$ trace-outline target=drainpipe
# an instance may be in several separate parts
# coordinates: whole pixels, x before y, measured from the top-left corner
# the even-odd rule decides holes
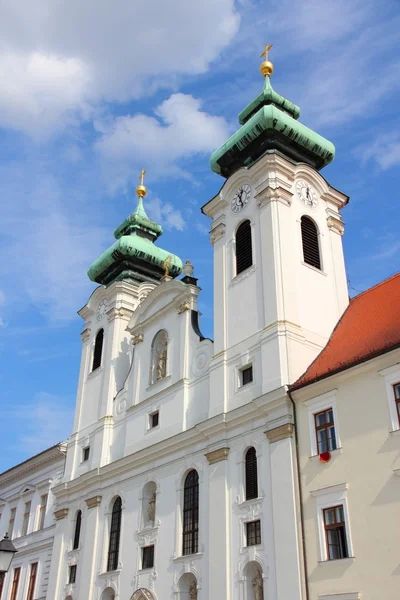
[[[297,431],[297,426],[296,405],[288,387],[287,393],[292,403],[293,409],[294,426],[295,436],[296,459],[298,479],[299,498],[300,506],[300,513],[301,533],[302,539],[303,561],[304,574],[305,580],[306,596],[306,600],[309,600],[310,596],[309,594],[308,573],[307,559],[305,538],[304,527],[303,504],[302,483],[301,485],[300,466],[299,451]]]

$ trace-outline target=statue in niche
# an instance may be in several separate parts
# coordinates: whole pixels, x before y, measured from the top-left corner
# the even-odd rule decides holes
[[[262,600],[264,599],[263,588],[263,579],[261,573],[258,569],[254,569],[254,576],[252,580],[252,584],[254,593],[254,600]]]
[[[156,494],[157,493],[153,492],[151,497],[149,500],[147,512],[148,516],[148,520],[154,522],[155,518],[156,498]]]
[[[197,586],[196,581],[192,581],[189,588],[189,592],[190,600],[197,600]]]
[[[166,374],[166,368],[167,354],[167,350],[166,349],[162,350],[158,353],[157,368],[157,379],[165,378]]]

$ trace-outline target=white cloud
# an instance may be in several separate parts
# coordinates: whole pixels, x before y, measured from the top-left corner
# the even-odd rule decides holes
[[[400,134],[396,131],[377,137],[374,141],[356,149],[355,154],[361,154],[363,160],[366,162],[373,159],[382,170],[386,170],[392,167],[400,164]]]
[[[71,123],[76,116],[88,116],[91,107],[102,101],[124,101],[142,96],[161,87],[168,88],[175,85],[178,77],[206,72],[209,65],[232,40],[238,30],[240,19],[234,8],[234,0],[177,0],[167,3],[162,0],[115,0],[111,3],[105,0],[70,0],[66,2],[62,0],[3,0],[0,27],[0,125],[16,128],[35,135],[49,133]]]
[[[140,155],[143,164],[156,167],[158,171],[167,174],[173,167],[178,168],[175,163],[180,159],[186,158],[197,153],[212,151],[225,141],[229,135],[229,128],[224,118],[211,115],[201,110],[201,101],[188,94],[177,93],[172,95],[155,109],[155,117],[140,114],[117,117],[115,120],[96,124],[103,134],[97,143],[97,148],[108,161],[114,161],[120,165],[121,169],[131,170],[133,157]]]
[[[35,396],[33,401],[25,404],[11,404],[4,409],[3,418],[10,423],[10,427],[15,433],[17,445],[15,449],[28,455],[34,455],[59,442],[64,441],[68,438],[72,430],[74,405],[65,398],[44,392],[39,392]]]
[[[163,203],[158,197],[146,199],[145,206],[147,212],[150,217],[164,228],[168,230],[175,229],[181,231],[184,229],[185,223],[180,211],[176,209],[169,203]]]

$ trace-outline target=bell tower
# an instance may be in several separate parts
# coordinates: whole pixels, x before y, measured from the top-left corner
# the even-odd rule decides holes
[[[264,59],[260,68],[264,81],[263,90],[239,114],[240,127],[211,157],[211,169],[226,179],[218,194],[201,209],[212,220],[210,236],[214,249],[215,368],[219,365],[225,372],[225,399],[234,396],[241,385],[241,372],[251,364],[254,379],[253,398],[295,381],[325,345],[334,327],[348,304],[348,296],[341,238],[344,228],[339,210],[348,202],[348,197],[328,184],[319,171],[334,159],[335,149],[332,143],[299,122],[300,108],[273,90],[271,80],[274,67],[267,57],[272,45],[267,45],[262,55]]]

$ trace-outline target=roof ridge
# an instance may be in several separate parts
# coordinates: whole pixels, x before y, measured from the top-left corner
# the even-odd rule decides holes
[[[355,296],[351,299],[350,303],[353,302],[361,296],[379,287],[384,284],[385,284],[392,279],[396,279],[395,278],[400,276],[400,271],[398,271],[398,272],[394,274],[372,286],[361,292]]]

